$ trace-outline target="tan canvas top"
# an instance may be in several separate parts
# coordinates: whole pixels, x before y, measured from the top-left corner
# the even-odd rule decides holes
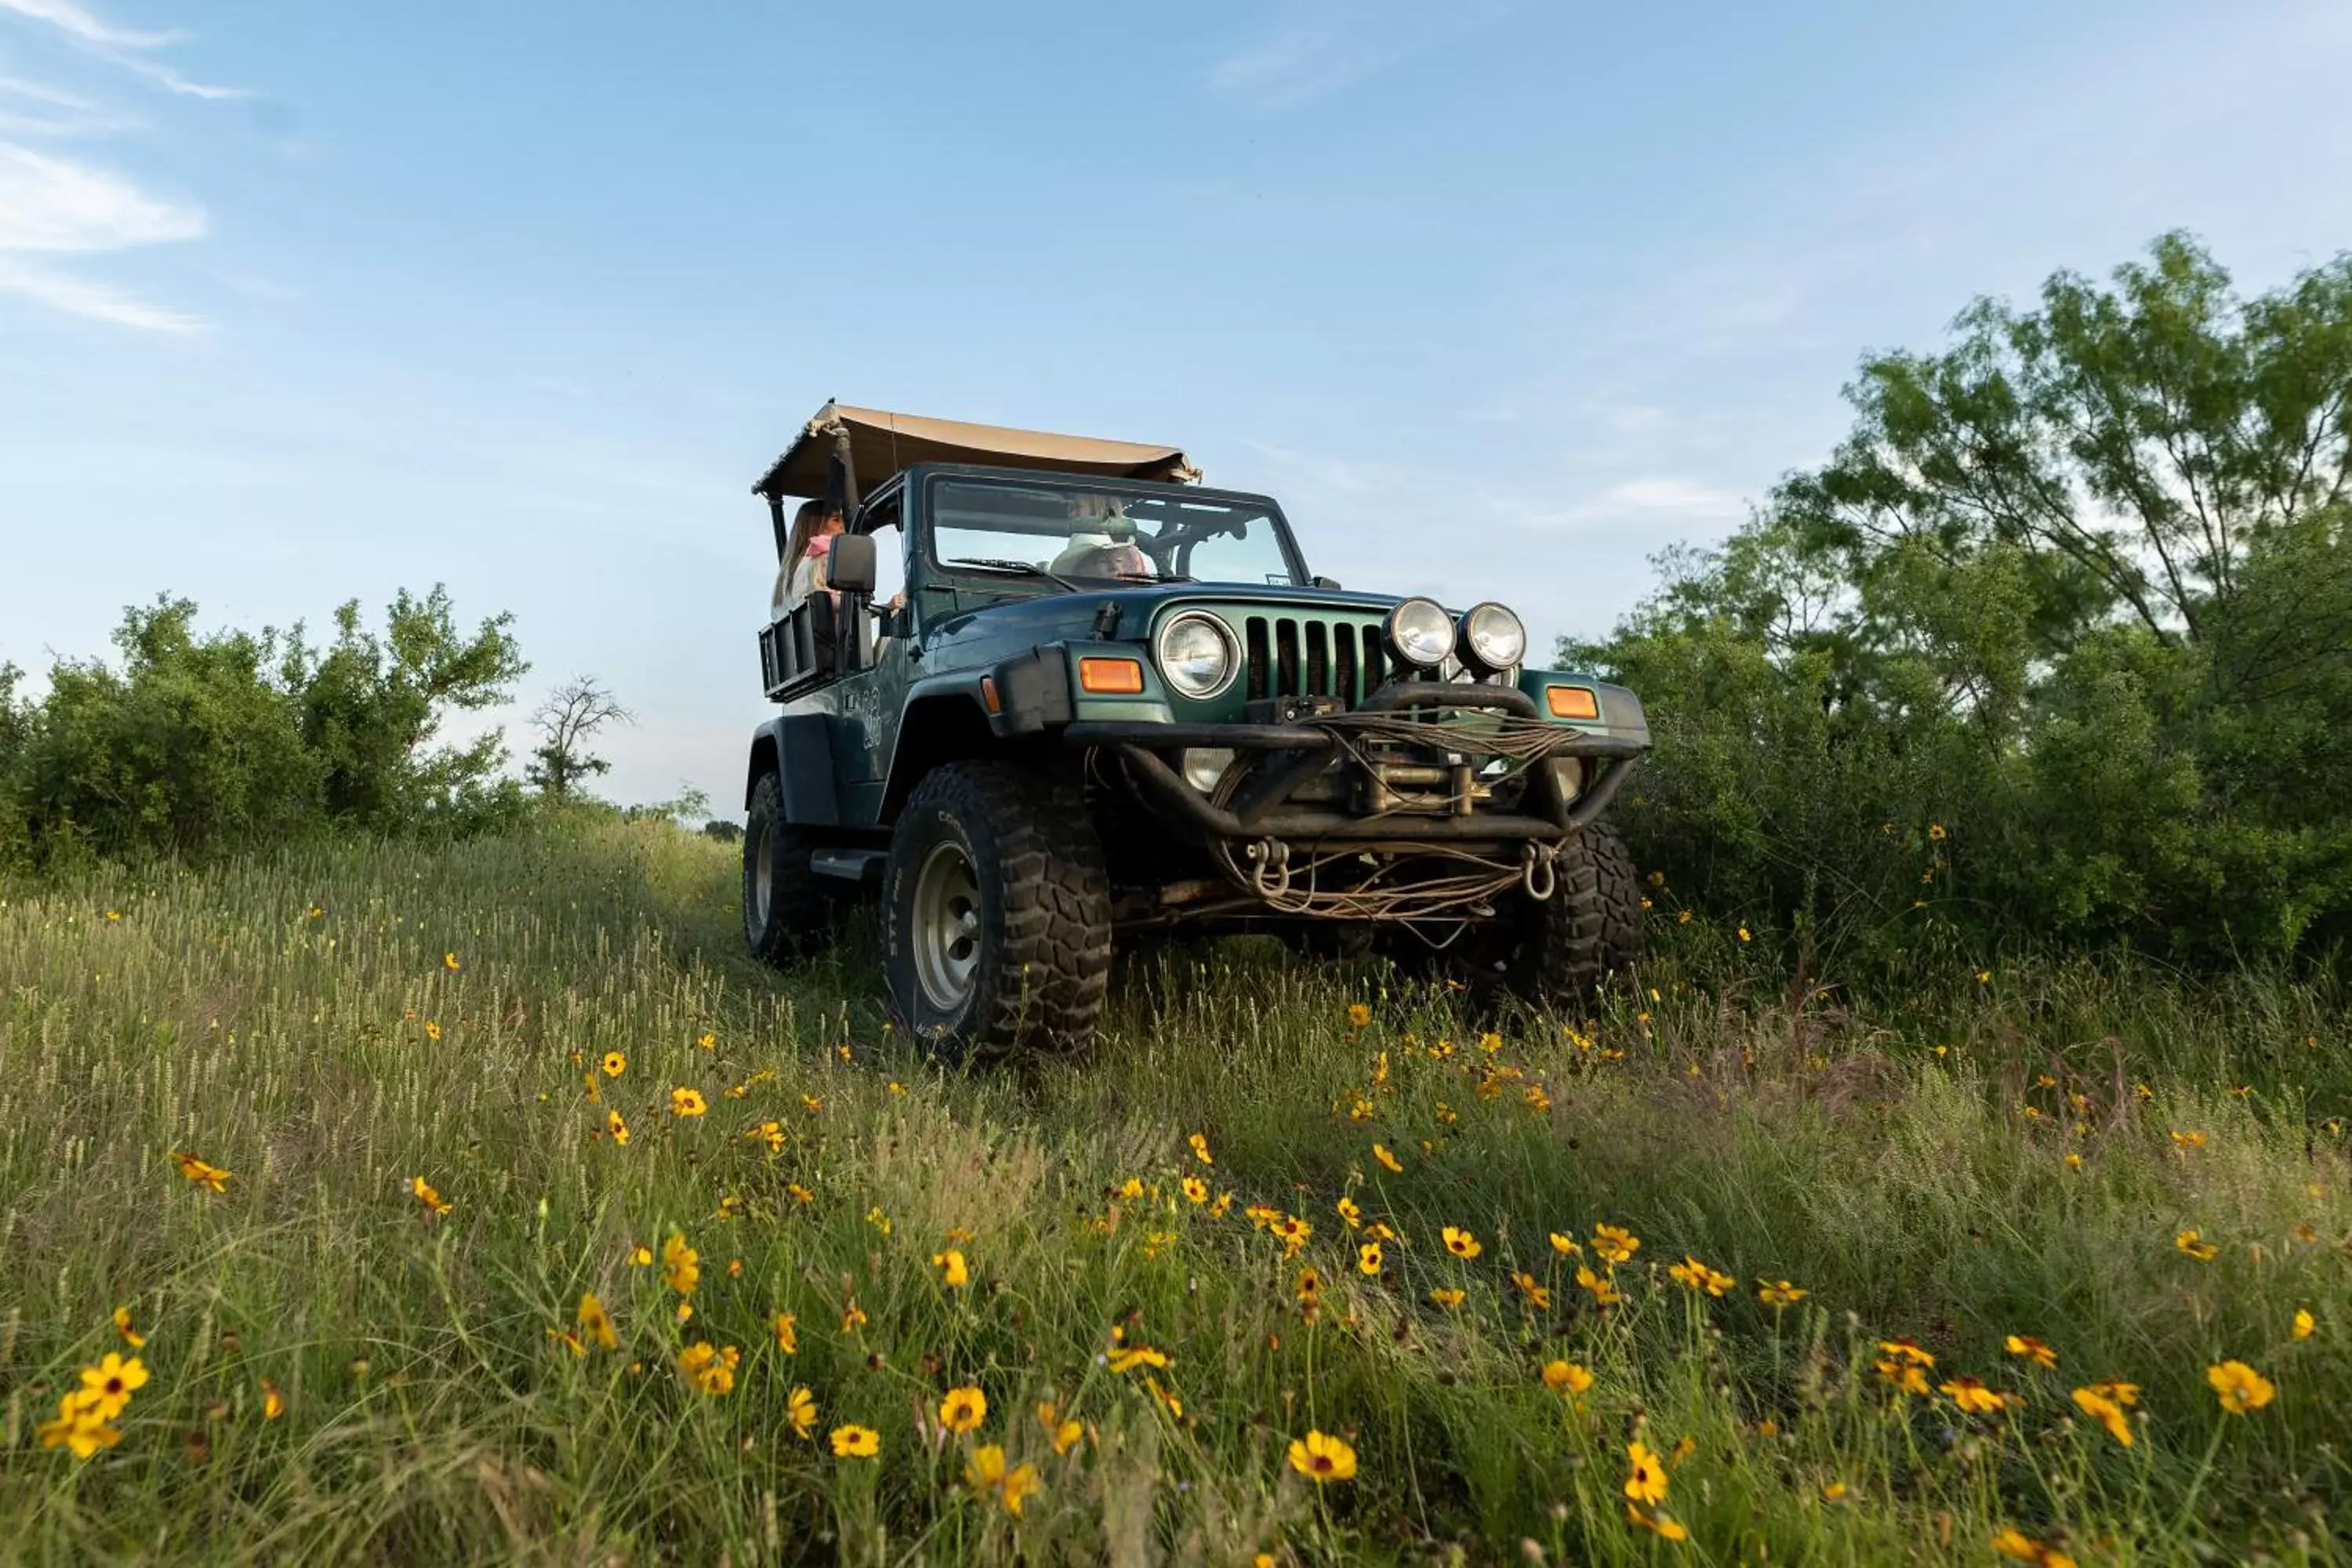
[[[1060,435],[907,415],[828,403],[754,487],[755,494],[814,497],[825,492],[833,436],[838,428],[848,430],[858,489],[868,493],[895,473],[918,462],[984,464],[1123,478],[1187,481],[1200,478],[1180,449],[1162,446]]]

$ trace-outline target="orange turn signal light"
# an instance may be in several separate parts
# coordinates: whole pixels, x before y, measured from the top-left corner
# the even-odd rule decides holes
[[[1082,658],[1079,661],[1079,682],[1083,690],[1091,693],[1119,694],[1140,694],[1144,689],[1143,673],[1139,661],[1130,658]]]
[[[1551,686],[1547,689],[1547,702],[1549,713],[1555,718],[1587,721],[1596,720],[1599,716],[1597,695],[1591,689],[1580,687]]]
[[[981,693],[985,709],[992,715],[1001,714],[1003,710],[1001,696],[992,676],[983,676],[980,683]]]

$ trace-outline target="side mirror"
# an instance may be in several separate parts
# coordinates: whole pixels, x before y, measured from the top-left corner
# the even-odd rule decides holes
[[[854,595],[871,596],[877,584],[877,543],[872,536],[845,534],[835,536],[826,558],[825,584],[835,591]]]
[[[1319,589],[1331,590],[1340,590],[1342,585],[1339,580],[1328,576],[1317,575],[1312,580],[1311,585]]]

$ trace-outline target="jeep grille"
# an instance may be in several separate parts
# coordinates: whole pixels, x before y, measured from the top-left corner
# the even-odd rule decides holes
[[[1316,617],[1253,616],[1243,620],[1245,689],[1247,698],[1333,696],[1351,709],[1389,678],[1389,662],[1379,625]]]

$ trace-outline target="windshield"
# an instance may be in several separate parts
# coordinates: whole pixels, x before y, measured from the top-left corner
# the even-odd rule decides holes
[[[1176,581],[1290,585],[1300,582],[1282,521],[1267,503],[1237,498],[1132,492],[1066,483],[941,479],[930,493],[930,548],[939,564],[1042,575],[1095,587],[1106,583]]]

